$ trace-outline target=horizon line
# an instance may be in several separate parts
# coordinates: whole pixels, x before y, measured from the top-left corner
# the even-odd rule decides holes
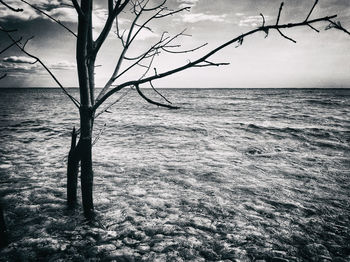
[[[350,89],[350,86],[337,86],[335,87],[159,87],[156,89]],[[0,89],[62,89],[59,87],[37,87],[34,86],[30,87],[0,87]],[[79,87],[65,87],[65,89],[79,89]],[[142,89],[153,89],[150,87],[145,87]],[[101,89],[104,87],[94,87],[97,89]],[[124,88],[128,88],[130,87],[126,87]]]

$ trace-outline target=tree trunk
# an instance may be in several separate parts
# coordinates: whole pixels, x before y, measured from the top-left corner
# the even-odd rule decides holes
[[[73,128],[72,136],[71,141],[71,147],[68,155],[67,176],[67,202],[68,208],[72,209],[76,206],[77,202],[77,182],[79,167],[79,156],[78,147],[76,146],[76,142],[77,134],[75,128]]]
[[[91,107],[85,106],[82,105],[80,109],[81,133],[79,145],[79,154],[81,158],[81,179],[82,201],[84,214],[87,219],[91,219],[94,217],[93,196],[93,181],[92,158],[92,136],[93,116],[92,112]]]
[[[92,34],[92,14],[93,0],[82,0],[80,5],[81,9],[81,13],[78,18],[78,30],[77,39],[76,56],[79,80],[80,98],[80,128],[79,155],[81,163],[81,179],[82,201],[84,214],[87,219],[90,219],[94,217],[93,206],[93,181],[92,158],[92,132],[94,115],[92,111],[92,106],[94,103],[94,64],[96,56],[93,51],[94,44]]]
[[[3,211],[2,205],[0,202],[0,247],[5,247],[8,243],[7,229],[6,226]]]

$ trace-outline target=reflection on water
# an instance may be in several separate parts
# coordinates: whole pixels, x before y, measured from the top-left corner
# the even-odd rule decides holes
[[[150,261],[181,260],[294,261],[346,261],[350,258],[349,154],[350,150],[350,90],[233,89],[177,90],[163,90],[167,97],[182,107],[178,110],[167,110],[147,104],[134,93],[112,108],[113,114],[105,114],[95,121],[95,134],[107,126],[94,148],[95,202],[100,221],[91,228],[84,223],[81,213],[67,214],[65,210],[65,159],[70,143],[70,131],[78,122],[77,109],[57,90],[30,89],[16,90],[0,90],[0,195],[5,204],[6,214],[14,243],[1,252],[7,261],[16,258],[66,260],[82,261],[89,258],[123,261],[142,260]],[[149,96],[156,95],[147,89]]]

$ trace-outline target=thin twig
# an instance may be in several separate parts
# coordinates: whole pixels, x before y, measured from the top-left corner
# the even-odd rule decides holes
[[[278,25],[280,18],[281,13],[283,8],[284,2],[282,2],[280,6],[277,19],[276,24],[277,25]]]
[[[266,26],[265,25],[265,18],[263,14],[261,12],[260,15],[262,17],[263,21],[262,27]]]
[[[231,63],[217,63],[206,60],[202,62],[200,62],[204,64],[201,64],[199,63],[193,66],[194,67],[204,67],[215,66],[219,66],[228,65]]]
[[[206,44],[203,44],[199,46],[192,49],[184,50],[176,51],[168,50],[168,49],[164,47],[161,49],[168,53],[177,54],[182,54],[196,51],[202,48],[207,45],[208,45],[208,43],[204,43]],[[173,47],[177,47],[179,46],[175,46]]]
[[[172,102],[170,101],[156,89],[152,83],[152,81],[149,82],[153,90],[167,102],[170,104],[172,104]]]
[[[314,3],[314,4],[311,9],[305,20],[306,22],[308,20],[314,9],[318,2],[318,0],[316,0]]]
[[[139,79],[141,79],[145,77],[149,71],[153,63],[154,59],[156,55],[157,54],[159,53],[155,52],[152,57],[150,61],[148,66],[144,66],[146,67],[146,70],[143,74]]]
[[[100,115],[104,113],[108,113],[109,112],[108,110],[117,103],[128,94],[131,90],[130,88],[129,90],[128,90],[119,97],[113,102],[111,103],[98,113],[95,115],[95,119],[100,116]]]
[[[97,142],[101,136],[104,131],[105,131],[107,125],[105,122],[104,125],[101,129],[99,133],[96,137],[92,143],[92,146],[94,146]]]
[[[319,30],[309,24],[308,25],[309,27],[318,33],[321,32]]]
[[[276,30],[280,33],[280,35],[288,40],[294,42],[292,43],[296,43],[297,42],[293,39],[289,37],[282,33],[283,32],[279,29]]]

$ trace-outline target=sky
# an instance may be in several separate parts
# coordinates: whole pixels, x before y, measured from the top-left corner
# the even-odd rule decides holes
[[[293,43],[282,37],[276,32],[270,32],[267,37],[261,32],[245,38],[241,46],[233,45],[217,53],[210,61],[230,63],[230,65],[216,67],[196,68],[153,82],[157,87],[246,88],[294,87],[301,88],[309,87],[326,88],[350,87],[350,36],[338,30],[324,30],[328,24],[323,22],[314,26],[320,30],[320,34],[308,27],[282,30],[287,36],[295,39],[298,43]],[[150,24],[152,31],[144,29],[132,45],[127,54],[131,57],[140,54],[158,41],[165,30],[170,37],[185,29],[188,36],[179,37],[175,44],[180,46],[178,50],[191,49],[206,43],[209,44],[197,51],[184,54],[160,54],[155,57],[153,66],[159,73],[188,63],[228,40],[260,26],[263,22],[260,13],[264,15],[267,24],[275,24],[280,4],[278,0],[168,0],[166,6],[174,10],[184,7],[191,7],[191,11],[185,11],[163,19],[158,19]],[[19,0],[7,0],[6,3],[17,8],[23,8],[23,12],[14,12],[0,4],[0,26],[7,29],[18,29],[12,34],[17,40],[20,36],[24,39],[34,36],[26,46],[26,50],[39,57],[52,71],[65,87],[78,87],[75,53],[76,38],[66,30]],[[54,81],[38,63],[31,64],[32,60],[15,47],[11,48],[0,55],[0,76],[6,73],[7,77],[0,80],[0,87],[57,87]],[[120,40],[115,34],[116,29],[114,25],[112,30],[97,58],[96,76],[96,86],[103,87],[111,76],[122,48]],[[63,23],[75,33],[77,28],[77,16],[74,9],[61,3],[71,3],[63,0],[27,0]],[[336,21],[340,21],[344,28],[350,29],[350,0],[320,0],[310,19],[337,13]],[[280,23],[300,22],[305,19],[314,2],[310,0],[286,0],[281,14]],[[95,39],[103,26],[107,16],[106,4],[107,0],[95,0],[93,19]],[[115,84],[139,78],[145,70],[141,67],[129,72]],[[120,31],[127,30],[132,18],[129,9],[119,17]],[[0,32],[0,51],[11,43],[4,32]],[[159,0],[150,0],[150,7],[156,4]],[[142,19],[147,19],[151,14],[147,13]],[[128,66],[128,61],[124,61],[124,68]],[[151,69],[148,74],[155,73]]]

